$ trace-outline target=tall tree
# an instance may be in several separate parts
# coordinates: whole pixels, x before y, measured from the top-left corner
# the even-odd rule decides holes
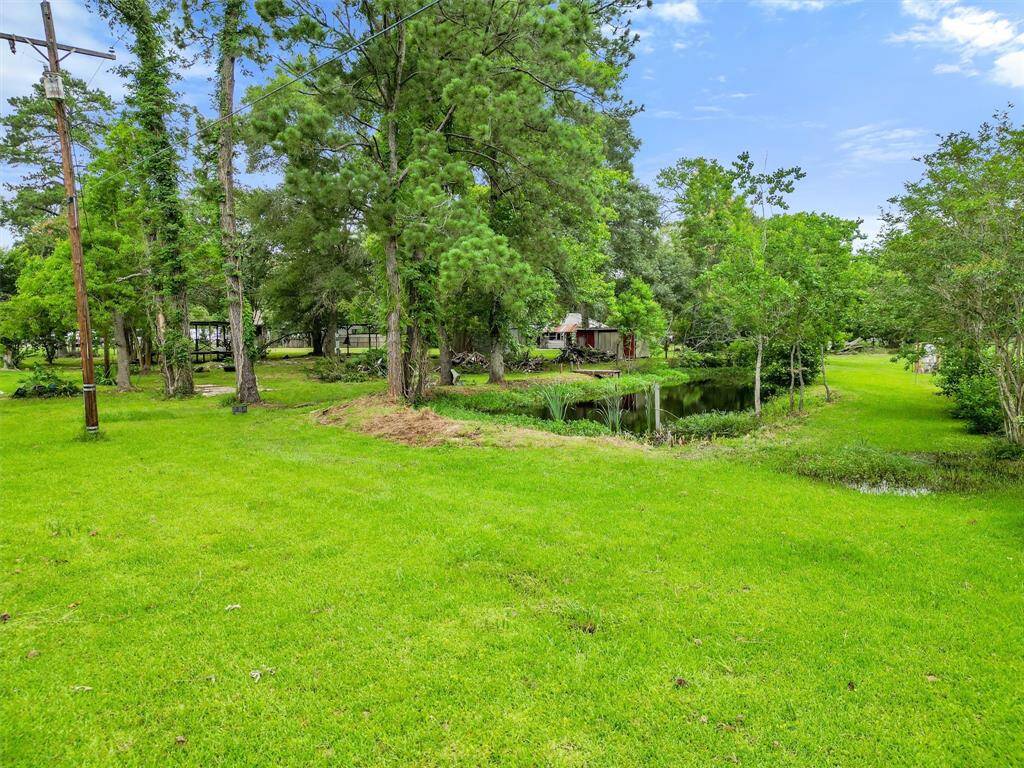
[[[130,47],[135,62],[122,68],[129,81],[127,102],[130,116],[139,128],[141,167],[146,203],[151,277],[156,304],[155,332],[160,351],[165,394],[170,397],[187,396],[193,393],[189,316],[189,285],[183,237],[185,219],[179,186],[179,160],[168,121],[177,104],[172,86],[171,58],[164,44],[167,16],[166,10],[155,10],[147,0],[102,0],[102,8],[133,35]]]
[[[586,132],[594,110],[591,103],[615,98],[627,49],[601,36],[606,23],[637,3],[613,2],[596,7],[570,2],[549,3],[533,0],[497,4],[483,0],[437,5],[396,28],[391,25],[420,6],[415,0],[383,0],[327,9],[287,0],[261,0],[256,7],[286,45],[309,54],[295,58],[293,71],[320,63],[309,90],[327,120],[336,126],[335,154],[345,159],[342,172],[349,197],[358,203],[365,228],[380,239],[388,302],[388,392],[393,398],[412,395],[407,377],[414,344],[428,336],[434,303],[415,286],[420,276],[440,273],[416,245],[417,229],[436,226],[478,174],[492,191],[488,220],[493,230],[515,246],[515,238],[501,227],[501,198],[521,189],[522,179],[541,180],[565,201],[587,198],[593,158]],[[349,48],[362,35],[391,28],[363,47],[351,63],[325,60]],[[286,126],[282,132],[298,137],[303,126]]]
[[[0,225],[10,228],[20,240],[25,238],[40,220],[60,215],[65,196],[60,161],[60,148],[52,103],[46,98],[41,83],[34,83],[29,95],[8,98],[9,111],[0,116],[0,160],[5,166],[23,169],[18,180],[5,182],[4,187],[8,194],[0,197]],[[108,95],[97,89],[89,88],[84,81],[62,72],[73,137],[80,154],[75,160],[84,165],[100,145],[113,111],[113,104]]]
[[[921,179],[907,184],[904,192],[895,199],[886,246],[887,261],[906,275],[904,285],[922,311],[918,317],[918,332],[943,341],[947,346],[964,349],[981,360],[996,381],[1006,437],[1014,443],[1024,444],[1024,199],[1024,128],[1014,125],[1007,114],[1000,114],[973,133],[957,131],[942,138],[937,149],[921,159],[924,169]]]
[[[184,36],[189,40],[200,40],[216,61],[217,70],[215,96],[219,122],[216,127],[217,151],[218,202],[220,225],[220,245],[226,282],[229,324],[236,382],[236,397],[241,402],[250,404],[260,402],[260,395],[251,352],[247,347],[244,318],[245,302],[242,256],[236,220],[234,171],[235,155],[235,140],[234,99],[237,65],[242,58],[264,62],[266,57],[261,51],[266,41],[263,31],[249,20],[249,0],[225,0],[219,3],[208,0],[184,0]],[[207,29],[213,29],[213,35],[206,34]]]

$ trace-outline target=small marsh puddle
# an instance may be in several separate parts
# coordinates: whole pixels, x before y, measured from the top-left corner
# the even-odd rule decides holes
[[[924,487],[910,487],[891,485],[884,481],[877,484],[861,483],[846,483],[846,487],[853,489],[865,494],[876,495],[885,495],[906,496],[915,497],[928,495],[932,493],[931,489]]]

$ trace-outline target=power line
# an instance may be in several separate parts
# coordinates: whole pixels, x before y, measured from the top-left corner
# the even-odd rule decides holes
[[[369,35],[345,50],[321,62],[315,66],[279,85],[249,102],[245,102],[228,114],[210,122],[193,132],[188,133],[183,137],[185,142],[211,129],[221,123],[231,119],[236,115],[250,108],[302,80],[326,66],[344,57],[433,7],[440,4],[443,0],[433,0],[405,16]],[[108,178],[112,180],[129,173],[147,161],[166,152],[170,151],[174,148],[169,146],[143,158],[130,166]],[[103,176],[98,181],[105,180],[109,177]]]

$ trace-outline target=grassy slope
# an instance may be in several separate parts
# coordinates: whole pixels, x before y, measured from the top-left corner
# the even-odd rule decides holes
[[[668,452],[537,449],[408,448],[309,423],[309,407],[262,409],[238,418],[212,400],[161,402],[152,394],[102,395],[106,440],[90,445],[73,440],[78,402],[0,403],[0,610],[12,615],[0,628],[0,765],[714,765],[1014,765],[1022,762],[1024,492],[1016,488],[985,496],[871,497],[773,471],[763,462],[725,457],[696,460]],[[880,357],[838,359],[830,372],[843,400],[783,437],[809,444],[865,439],[886,447],[913,450],[975,446],[928,386]],[[294,377],[296,362],[263,373],[272,400],[293,405],[363,393],[374,385],[321,385]],[[0,390],[13,390],[13,377],[0,373]]]

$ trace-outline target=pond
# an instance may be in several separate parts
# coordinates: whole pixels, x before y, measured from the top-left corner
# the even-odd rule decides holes
[[[742,411],[752,408],[754,403],[753,387],[751,383],[731,381],[705,381],[663,387],[659,390],[662,427],[681,417],[709,411]],[[636,434],[645,434],[655,430],[653,393],[649,391],[622,396],[621,426],[624,431]],[[566,420],[589,419],[604,423],[603,402],[599,401],[574,403],[567,408]]]

